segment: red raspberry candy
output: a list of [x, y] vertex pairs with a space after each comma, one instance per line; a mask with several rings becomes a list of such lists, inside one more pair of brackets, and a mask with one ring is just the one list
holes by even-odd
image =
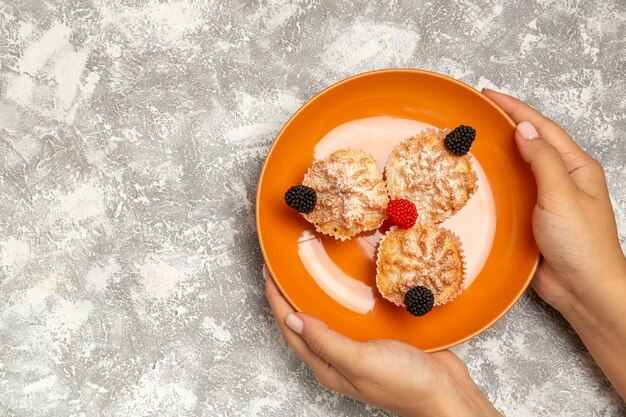
[[415, 205], [411, 201], [404, 199], [398, 199], [394, 200], [391, 200], [387, 208], [387, 216], [399, 227], [403, 229], [411, 228], [416, 222], [418, 215]]

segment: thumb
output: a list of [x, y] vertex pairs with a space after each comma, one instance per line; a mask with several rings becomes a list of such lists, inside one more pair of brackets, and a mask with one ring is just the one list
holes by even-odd
[[540, 136], [535, 127], [529, 121], [523, 121], [517, 125], [515, 137], [518, 148], [521, 155], [524, 160], [529, 163], [534, 174], [537, 185], [539, 199], [558, 190], [569, 189], [573, 189], [575, 185], [558, 150]]
[[300, 313], [287, 315], [286, 322], [287, 326], [301, 337], [309, 347], [311, 351], [341, 371], [349, 373], [355, 367], [355, 359], [358, 358], [358, 350], [360, 343], [346, 337], [333, 330], [320, 320], [306, 314]]

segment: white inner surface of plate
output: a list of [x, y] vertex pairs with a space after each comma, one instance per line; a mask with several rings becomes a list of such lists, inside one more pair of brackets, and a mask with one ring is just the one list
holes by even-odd
[[[334, 151], [344, 148], [360, 149], [370, 153], [377, 159], [379, 170], [383, 171], [389, 154], [399, 142], [425, 129], [435, 127], [429, 124], [414, 120], [382, 116], [355, 120], [338, 126], [323, 137], [316, 146], [314, 152], [314, 159], [323, 159]], [[472, 165], [478, 176], [478, 190], [462, 210], [440, 225], [456, 233], [462, 242], [467, 269], [465, 288], [469, 286], [479, 274], [486, 261], [491, 250], [495, 233], [495, 206], [491, 189], [485, 173], [476, 158], [471, 157]], [[372, 310], [375, 303], [374, 288], [348, 276], [327, 255], [321, 242], [310, 233], [305, 232], [299, 242], [299, 255], [306, 269], [328, 295], [343, 306], [358, 313], [365, 314]], [[372, 255], [382, 234], [377, 233], [369, 236], [356, 238], [367, 253]], [[481, 140], [479, 131], [477, 140]]]

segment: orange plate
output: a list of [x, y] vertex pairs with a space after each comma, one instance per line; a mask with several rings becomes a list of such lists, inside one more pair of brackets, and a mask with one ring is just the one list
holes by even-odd
[[[476, 90], [456, 80], [431, 72], [406, 69], [388, 69], [360, 74], [334, 84], [311, 99], [296, 112], [280, 132], [267, 158], [260, 177], [257, 199], [257, 227], [260, 245], [268, 267], [282, 293], [297, 310], [316, 316], [341, 333], [358, 340], [389, 338], [406, 342], [426, 351], [437, 351], [465, 341], [490, 327], [511, 308], [529, 284], [538, 261], [538, 253], [531, 230], [531, 215], [536, 199], [535, 183], [531, 172], [518, 154], [514, 141], [514, 123], [495, 105]], [[414, 318], [404, 310], [381, 298], [375, 287], [375, 267], [373, 250], [367, 251], [355, 239], [343, 242], [316, 233], [314, 227], [285, 205], [282, 195], [291, 185], [300, 184], [307, 169], [312, 165], [315, 145], [332, 129], [347, 122], [375, 116], [387, 116], [420, 121], [442, 128], [468, 124], [479, 132], [471, 152], [484, 169], [492, 190], [496, 216], [493, 244], [483, 268], [471, 286], [452, 302], [435, 309], [423, 317]], [[335, 301], [323, 288], [311, 276], [300, 257], [298, 242], [307, 231], [311, 233], [338, 275], [337, 280], [355, 280], [346, 287], [361, 291], [368, 287], [374, 295], [373, 309], [365, 314], [356, 312]]]

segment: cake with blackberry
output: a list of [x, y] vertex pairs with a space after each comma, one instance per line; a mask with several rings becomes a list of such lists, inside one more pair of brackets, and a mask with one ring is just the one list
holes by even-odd
[[377, 253], [377, 270], [376, 281], [379, 291], [384, 298], [399, 306], [405, 307], [412, 314], [418, 316], [425, 314], [434, 306], [442, 305], [454, 299], [463, 289], [465, 269], [460, 240], [453, 233], [444, 228], [419, 222], [409, 229], [393, 228], [380, 241]]
[[305, 175], [301, 185], [290, 188], [285, 195], [285, 200], [288, 205], [301, 213], [304, 218], [313, 224], [318, 232], [343, 240], [349, 239], [359, 233], [376, 229], [381, 226], [386, 217], [386, 209], [389, 200], [382, 174], [379, 170], [375, 158], [365, 151], [350, 149], [342, 149], [334, 152], [324, 159], [316, 160]]
[[403, 141], [394, 148], [388, 159], [385, 170], [386, 186], [391, 200], [404, 199], [414, 202], [421, 221], [434, 224], [438, 224], [448, 219], [462, 208], [476, 191], [477, 174], [473, 170], [470, 158], [467, 154], [475, 136], [475, 130], [467, 126], [460, 126], [448, 134], [438, 129], [428, 129]]

